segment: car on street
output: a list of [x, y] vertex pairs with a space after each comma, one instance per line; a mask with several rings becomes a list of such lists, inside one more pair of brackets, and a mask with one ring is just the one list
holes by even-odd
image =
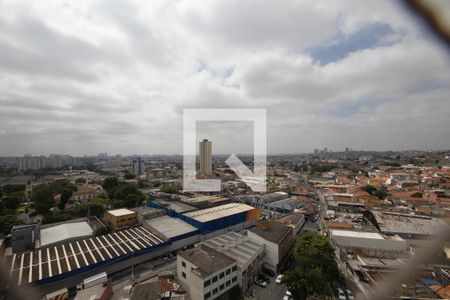
[[348, 289], [346, 290], [347, 294], [347, 298], [350, 300], [354, 300], [355, 299], [351, 291], [351, 290]]
[[276, 279], [275, 281], [277, 284], [281, 284], [283, 277], [283, 275], [281, 274], [279, 274]]
[[254, 282], [256, 284], [262, 287], [266, 287], [267, 285], [267, 283], [259, 278], [255, 277]]
[[337, 288], [337, 292], [338, 298], [340, 300], [347, 300], [347, 299], [344, 292], [341, 288]]

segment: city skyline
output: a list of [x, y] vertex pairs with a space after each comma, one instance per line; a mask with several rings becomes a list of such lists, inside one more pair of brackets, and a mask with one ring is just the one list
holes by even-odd
[[[357, 1], [319, 3], [299, 2], [243, 4], [239, 1], [216, 1], [201, 5], [187, 1], [168, 3], [156, 1], [139, 5], [133, 2], [98, 3], [82, 2], [63, 4], [56, 2], [2, 2], [0, 15], [2, 56], [0, 60], [1, 91], [0, 96], [0, 155], [67, 153], [78, 155], [103, 152], [130, 154], [134, 153], [167, 154], [182, 153], [182, 108], [267, 108], [267, 153], [291, 153], [308, 152], [315, 148], [343, 149], [347, 147], [364, 150], [450, 149], [449, 60], [447, 50], [440, 47], [419, 21], [397, 2], [379, 1], [362, 4]], [[247, 130], [239, 130], [236, 138], [228, 134], [229, 126], [209, 124], [210, 129], [216, 132], [215, 140], [228, 141], [215, 147], [218, 153], [247, 152]]]

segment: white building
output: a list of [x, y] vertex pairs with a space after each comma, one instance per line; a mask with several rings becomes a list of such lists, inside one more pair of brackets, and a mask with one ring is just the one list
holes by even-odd
[[250, 239], [258, 243], [262, 243], [265, 247], [264, 266], [268, 269], [270, 269], [275, 272], [278, 272], [280, 268], [288, 257], [288, 255], [293, 243], [293, 237], [292, 228], [274, 221], [267, 222], [262, 222], [256, 223], [256, 226], [248, 230], [247, 234]]
[[237, 261], [205, 245], [201, 245], [192, 249], [181, 252], [177, 255], [177, 278], [180, 284], [189, 294], [191, 300], [206, 300], [215, 299], [228, 291], [233, 287], [239, 284], [238, 279], [238, 268]]
[[355, 254], [362, 253], [366, 256], [372, 257], [389, 258], [395, 258], [404, 255], [408, 249], [408, 242], [396, 235], [394, 236], [386, 236], [373, 232], [360, 232], [356, 231], [332, 229], [330, 232], [330, 236], [334, 244], [338, 246], [341, 251], [347, 254]]
[[229, 232], [227, 233], [207, 240], [201, 243], [228, 256], [237, 260], [238, 264], [238, 282], [240, 282], [241, 287], [244, 292], [252, 285], [253, 279], [257, 274], [262, 262], [264, 255], [264, 244], [251, 240], [247, 236], [234, 232]]

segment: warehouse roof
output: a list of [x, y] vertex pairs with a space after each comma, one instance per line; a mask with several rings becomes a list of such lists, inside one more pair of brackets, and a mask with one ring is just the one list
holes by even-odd
[[136, 227], [105, 235], [69, 242], [59, 245], [23, 253], [5, 257], [5, 262], [10, 271], [11, 280], [20, 284], [33, 282], [85, 267], [91, 265], [129, 254], [133, 252], [150, 248], [164, 242], [154, 234], [142, 227]]
[[67, 223], [45, 228], [40, 230], [40, 245], [43, 246], [52, 244], [68, 239], [73, 239], [73, 238], [89, 236], [93, 234], [93, 230], [89, 224], [85, 221], [81, 222]]
[[235, 232], [229, 232], [216, 237], [207, 240], [201, 243], [206, 245], [228, 256], [237, 260], [241, 268], [243, 269], [251, 262], [251, 258], [262, 252], [264, 247], [263, 245], [249, 239], [248, 237]]
[[184, 259], [198, 267], [193, 270], [199, 277], [204, 278], [221, 270], [235, 263], [236, 260], [225, 255], [205, 245], [201, 245], [192, 249], [181, 252], [178, 254]]
[[120, 208], [122, 209], [109, 210], [108, 213], [112, 215], [117, 217], [118, 216], [122, 216], [127, 215], [134, 214], [136, 213], [132, 211], [124, 208]]
[[361, 232], [355, 231], [345, 230], [331, 229], [331, 235], [332, 239], [336, 242], [336, 244], [342, 247], [348, 247], [362, 249], [373, 249], [391, 251], [396, 251], [401, 252], [407, 250], [407, 242], [398, 236], [391, 236], [387, 237], [382, 235], [378, 233], [370, 232]]
[[445, 222], [439, 219], [425, 216], [403, 214], [390, 212], [386, 212], [371, 210], [370, 212], [373, 216], [377, 224], [375, 224], [381, 232], [387, 233], [410, 234], [429, 235], [433, 235], [438, 234], [445, 226], [449, 226]]
[[254, 207], [244, 204], [235, 203], [226, 204], [214, 207], [200, 210], [192, 212], [186, 213], [184, 215], [200, 222], [206, 222], [217, 219], [229, 216], [248, 211], [255, 209]]
[[162, 216], [160, 217], [153, 218], [145, 221], [147, 224], [162, 234], [167, 238], [171, 238], [183, 235], [189, 233], [194, 232], [198, 230], [197, 228], [177, 218], [173, 218], [168, 216]]

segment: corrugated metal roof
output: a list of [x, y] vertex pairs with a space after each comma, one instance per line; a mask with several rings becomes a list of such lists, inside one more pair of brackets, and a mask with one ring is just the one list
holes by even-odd
[[205, 222], [229, 216], [243, 212], [248, 211], [255, 209], [254, 207], [244, 204], [235, 203], [227, 204], [205, 209], [192, 212], [186, 213], [184, 215], [200, 222]]
[[43, 246], [59, 242], [68, 239], [79, 237], [83, 237], [88, 236], [93, 234], [93, 230], [89, 224], [86, 221], [82, 222], [67, 223], [58, 225], [46, 228], [40, 230], [40, 242], [41, 246]]

